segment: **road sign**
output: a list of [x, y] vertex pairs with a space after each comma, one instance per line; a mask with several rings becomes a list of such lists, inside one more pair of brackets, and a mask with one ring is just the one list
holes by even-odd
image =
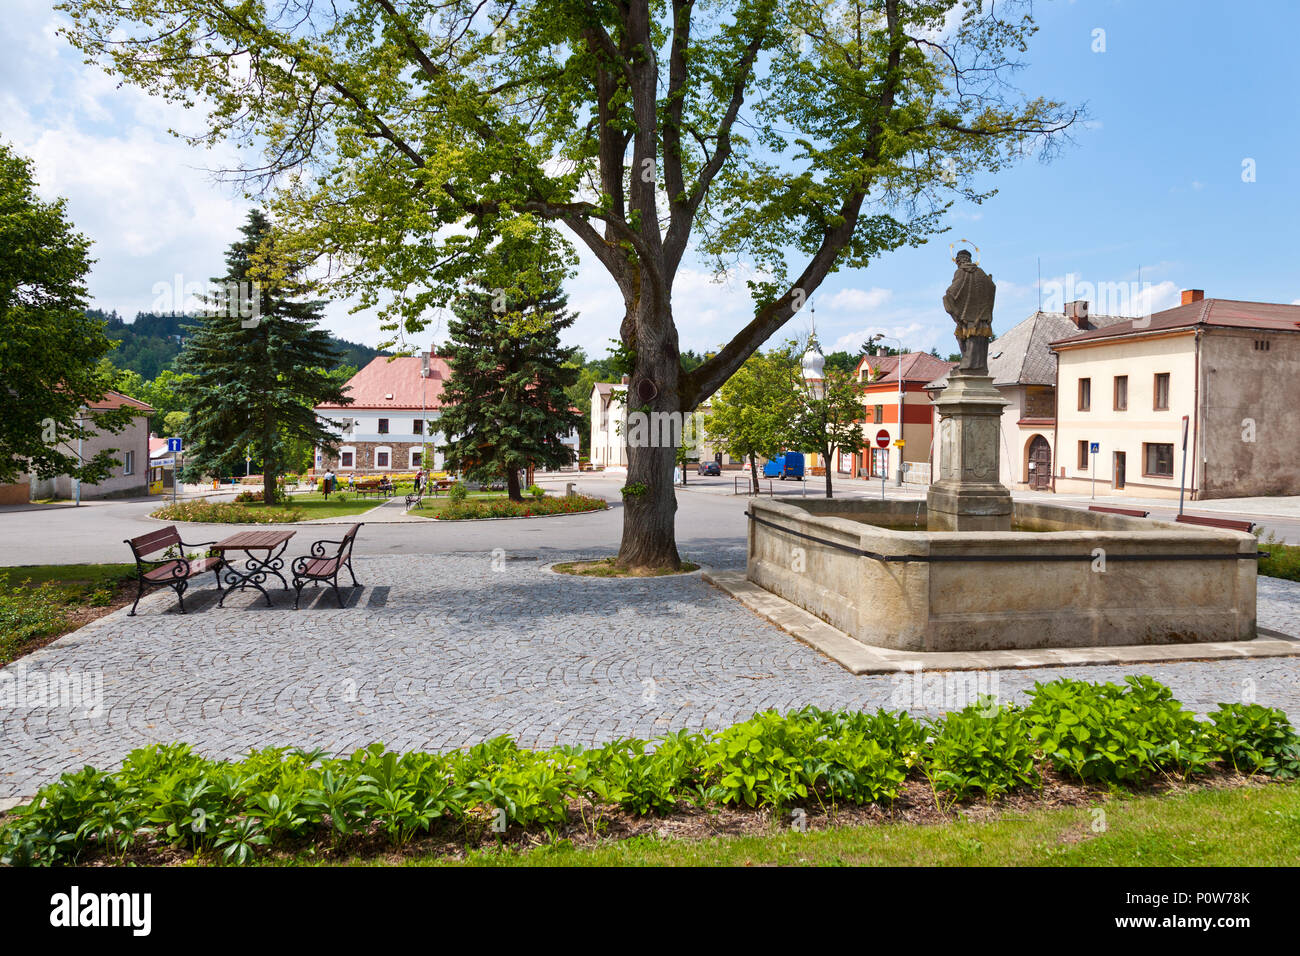
[[1095, 454], [1099, 453], [1100, 447], [1099, 442], [1091, 442], [1090, 445], [1090, 454], [1096, 455]]
[[178, 438], [167, 438], [167, 451], [170, 453], [182, 452], [182, 439], [177, 437]]
[[895, 447], [902, 448], [905, 446], [905, 440], [900, 438], [894, 441], [893, 444]]
[[169, 468], [174, 467], [175, 463], [175, 458], [166, 458], [158, 461], [157, 464], [165, 468]]
[[890, 443], [890, 433], [886, 430], [882, 429], [877, 432], [875, 440], [878, 447], [883, 448], [887, 448]]

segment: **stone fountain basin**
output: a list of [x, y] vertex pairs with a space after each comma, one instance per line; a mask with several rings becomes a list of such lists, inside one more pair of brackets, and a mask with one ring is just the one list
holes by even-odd
[[892, 649], [931, 652], [1237, 641], [1256, 638], [1256, 539], [1250, 534], [1068, 508], [1050, 504], [1015, 502], [1010, 532], [928, 531], [925, 503], [886, 500], [777, 498], [750, 501], [747, 579], [811, 613], [863, 643]]

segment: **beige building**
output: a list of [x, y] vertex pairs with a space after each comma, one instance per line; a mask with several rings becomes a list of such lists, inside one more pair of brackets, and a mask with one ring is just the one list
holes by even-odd
[[1097, 496], [1178, 497], [1182, 488], [1189, 499], [1300, 494], [1300, 458], [1295, 449], [1300, 430], [1300, 306], [1204, 298], [1200, 290], [1189, 290], [1177, 308], [1055, 340], [1051, 347], [1058, 357], [1055, 486], [1058, 492], [1089, 493], [1095, 484]]
[[[76, 441], [65, 443], [59, 449], [66, 454], [88, 460], [105, 450], [112, 451], [116, 461], [109, 474], [103, 481], [97, 483], [81, 482], [80, 496], [87, 499], [144, 496], [149, 493], [149, 416], [154, 409], [147, 404], [115, 391], [109, 391], [101, 400], [90, 407], [92, 411], [107, 411], [125, 407], [132, 409], [132, 420], [119, 432], [94, 433], [80, 442], [80, 449]], [[51, 478], [31, 477], [30, 492], [33, 499], [70, 499], [77, 496], [77, 482], [67, 474]]]
[[[1056, 358], [1051, 349], [1051, 342], [1073, 335], [1105, 328], [1127, 321], [1124, 316], [1090, 315], [1086, 300], [1066, 303], [1064, 312], [1036, 312], [991, 342], [989, 348], [988, 368], [995, 387], [1008, 403], [1001, 417], [999, 457], [1001, 482], [1010, 490], [1051, 490], [1056, 452]], [[948, 380], [946, 374], [927, 386], [935, 396]], [[939, 448], [936, 442], [934, 468], [937, 475]]]
[[591, 398], [591, 427], [590, 460], [594, 466], [606, 468], [626, 468], [628, 461], [626, 442], [626, 401], [627, 385], [625, 380], [621, 383], [594, 383]]
[[[855, 377], [862, 384], [864, 408], [863, 429], [866, 445], [860, 453], [853, 456], [840, 451], [837, 472], [868, 478], [896, 480], [900, 454], [906, 483], [930, 484], [932, 476], [932, 450], [938, 451], [934, 440], [937, 424], [932, 395], [927, 389], [936, 376], [945, 377], [954, 364], [925, 353], [906, 353], [901, 356], [868, 355], [861, 358], [855, 370]], [[888, 434], [889, 447], [880, 448], [875, 438], [882, 430]], [[901, 449], [893, 443], [901, 438], [904, 443]], [[900, 431], [900, 401], [902, 409], [902, 427]]]

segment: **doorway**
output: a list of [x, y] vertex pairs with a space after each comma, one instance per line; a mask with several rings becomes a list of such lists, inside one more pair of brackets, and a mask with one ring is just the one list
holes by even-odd
[[1031, 441], [1028, 454], [1028, 484], [1031, 490], [1047, 490], [1051, 483], [1051, 449], [1047, 440], [1041, 435], [1035, 435]]
[[1114, 456], [1113, 489], [1118, 490], [1125, 488], [1126, 476], [1126, 452], [1114, 452]]

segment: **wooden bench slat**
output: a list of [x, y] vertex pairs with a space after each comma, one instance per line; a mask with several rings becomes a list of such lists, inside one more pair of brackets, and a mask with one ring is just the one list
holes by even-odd
[[1089, 506], [1088, 510], [1094, 512], [1115, 514], [1133, 517], [1147, 518], [1150, 512], [1142, 510], [1100, 506]]
[[148, 554], [171, 546], [180, 544], [180, 537], [175, 525], [166, 528], [157, 530], [135, 538], [130, 539], [130, 544], [141, 554]]
[[1250, 533], [1254, 530], [1254, 523], [1250, 521], [1183, 514], [1176, 516], [1175, 521], [1179, 523], [1185, 523]]

